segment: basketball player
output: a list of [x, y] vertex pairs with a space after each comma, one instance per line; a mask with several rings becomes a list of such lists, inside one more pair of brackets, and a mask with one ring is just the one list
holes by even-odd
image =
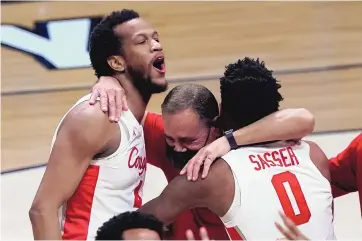
[[[213, 149], [214, 156], [221, 156], [225, 154], [230, 150], [230, 145], [224, 136], [216, 140], [215, 139], [220, 136], [218, 131], [211, 135], [205, 140], [208, 133], [201, 123], [211, 123], [219, 114], [218, 104], [212, 93], [205, 87], [197, 85], [186, 85], [176, 88], [170, 91], [190, 91], [204, 101], [194, 106], [199, 115], [204, 115], [203, 121], [199, 122], [198, 118], [193, 119], [189, 124], [182, 120], [183, 125], [178, 134], [189, 138], [179, 138], [174, 135], [175, 139], [180, 140], [178, 144], [177, 150], [192, 150], [184, 153], [179, 153], [173, 150], [166, 143], [163, 121], [160, 114], [146, 112], [143, 124], [144, 128], [147, 158], [148, 163], [162, 169], [169, 183], [179, 175], [180, 170], [195, 153], [206, 144], [212, 145], [218, 147]], [[233, 134], [238, 145], [244, 145], [259, 142], [274, 140], [279, 140], [300, 139], [312, 132], [314, 125], [314, 119], [312, 114], [308, 111], [304, 109], [286, 109], [271, 114], [264, 118], [248, 126], [235, 131]], [[223, 225], [218, 216], [214, 214], [205, 208], [197, 208], [183, 212], [181, 215], [180, 214], [170, 227], [170, 232], [167, 233], [166, 239], [173, 239], [178, 240], [185, 239], [185, 233], [189, 228], [194, 233], [197, 239], [200, 239], [199, 232], [200, 227], [205, 226], [209, 233], [210, 238], [216, 240], [227, 240], [228, 236]], [[98, 82], [93, 88], [91, 103], [93, 99], [100, 97], [101, 106], [108, 110], [109, 116], [112, 122], [116, 119], [117, 106], [120, 111], [120, 104], [126, 105], [126, 101], [123, 95], [124, 91], [118, 81], [108, 77], [101, 77]], [[196, 126], [200, 131], [191, 130], [191, 126]], [[211, 162], [205, 161], [204, 170], [207, 165], [211, 165]], [[179, 102], [186, 104], [191, 104], [185, 102], [182, 97]], [[193, 144], [186, 140], [195, 140]], [[201, 136], [194, 133], [203, 133]], [[178, 127], [171, 124], [171, 126]]]
[[[214, 145], [214, 143], [218, 143], [218, 148], [214, 151], [227, 151], [219, 155], [226, 154], [230, 147], [229, 143], [222, 137], [216, 140], [219, 135], [219, 131], [213, 132], [206, 141], [209, 132], [207, 128], [204, 128], [204, 124], [211, 123], [216, 119], [219, 114], [218, 104], [214, 96], [206, 87], [198, 85], [183, 85], [175, 88], [171, 91], [180, 93], [187, 92], [191, 95], [197, 95], [202, 102], [193, 101], [194, 104], [181, 96], [177, 103], [182, 104], [186, 107], [194, 108], [196, 112], [205, 118], [200, 122], [198, 117], [180, 121], [181, 127], [171, 123], [169, 126], [172, 126], [179, 131], [178, 136], [174, 134], [173, 137], [176, 140], [177, 150], [192, 150], [184, 153], [180, 153], [173, 151], [172, 142], [166, 145], [166, 141], [162, 116], [154, 113], [147, 113], [143, 124], [144, 128], [147, 158], [148, 163], [160, 168], [164, 173], [169, 183], [179, 175], [180, 170], [183, 166], [192, 156], [196, 152], [206, 144]], [[278, 139], [299, 139], [312, 132], [314, 123], [313, 117], [306, 109], [285, 109], [272, 114], [255, 123], [234, 132], [235, 138], [238, 144], [247, 144]], [[224, 227], [218, 216], [217, 216], [205, 208], [196, 208], [191, 210], [183, 212], [170, 227], [171, 231], [167, 234], [166, 239], [185, 239], [185, 233], [189, 228], [194, 233], [197, 239], [201, 238], [198, 231], [200, 227], [205, 226], [209, 233], [210, 238], [216, 240], [224, 240], [229, 239]], [[110, 94], [109, 90], [113, 88], [113, 93], [120, 92], [117, 88], [119, 84], [113, 84], [111, 80], [103, 79], [98, 82], [99, 92]], [[106, 83], [102, 88], [100, 83]]]
[[[331, 174], [332, 193], [334, 197], [338, 197], [352, 192], [358, 191], [359, 195], [361, 210], [362, 213], [362, 132], [356, 137], [355, 137], [346, 149], [335, 157], [331, 158], [329, 162], [329, 166]], [[286, 227], [282, 227], [280, 224], [276, 223], [276, 226], [281, 233], [289, 240], [308, 240], [308, 238], [302, 233], [300, 231], [293, 222], [282, 216], [283, 222]]]
[[152, 215], [142, 213], [134, 211], [130, 212], [128, 211], [113, 217], [102, 225], [97, 232], [96, 240], [162, 240], [164, 236], [164, 224]]
[[[165, 235], [165, 228], [163, 223], [155, 217], [153, 215], [141, 213], [136, 211], [126, 212], [113, 217], [102, 225], [97, 232], [96, 240], [163, 240]], [[201, 227], [199, 233], [201, 240], [210, 240], [207, 233], [206, 229], [203, 227]], [[193, 232], [191, 230], [187, 230], [186, 235], [187, 240], [195, 240]]]
[[88, 104], [89, 96], [82, 97], [66, 114], [60, 122], [55, 132], [52, 148], [46, 170], [29, 213], [35, 239], [74, 239], [78, 240], [95, 239], [97, 228], [110, 218], [122, 212], [135, 210], [142, 205], [142, 192], [147, 164], [144, 141], [143, 130], [140, 123], [151, 95], [166, 90], [167, 84], [165, 80], [164, 55], [157, 33], [150, 24], [140, 17], [136, 11], [126, 10], [113, 12], [102, 20], [94, 29], [90, 38], [90, 56], [91, 62], [97, 76], [110, 75], [121, 83], [125, 90], [128, 101], [129, 111], [123, 112], [118, 124], [113, 124], [108, 121], [107, 115], [102, 112], [98, 102], [94, 107]]
[[[329, 182], [329, 171], [327, 158], [317, 145], [312, 142], [290, 142], [277, 140], [272, 142], [260, 143], [251, 147], [235, 149], [213, 164], [208, 178], [190, 182], [183, 176], [176, 177], [166, 188], [160, 196], [147, 203], [138, 210], [153, 214], [165, 223], [170, 223], [181, 213], [185, 210], [196, 207], [206, 207], [219, 216], [227, 227], [231, 239], [240, 238], [234, 236], [239, 233], [245, 239], [274, 239], [283, 238], [274, 227], [274, 222], [280, 220], [277, 209], [280, 209], [299, 226], [301, 231], [312, 239], [334, 239], [332, 204], [333, 199]], [[283, 99], [278, 90], [281, 86], [265, 66], [257, 60], [247, 58], [229, 65], [221, 79], [221, 125], [224, 131], [244, 127], [278, 110], [279, 102]], [[163, 107], [163, 114], [166, 135], [169, 135], [168, 122], [175, 122], [195, 113], [188, 109], [174, 112]], [[173, 102], [172, 90], [164, 102]], [[233, 139], [230, 135], [226, 134], [228, 139]]]

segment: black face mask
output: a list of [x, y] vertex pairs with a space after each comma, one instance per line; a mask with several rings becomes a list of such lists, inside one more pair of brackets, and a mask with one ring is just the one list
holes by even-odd
[[[169, 161], [171, 161], [172, 165], [176, 168], [180, 170], [187, 164], [190, 159], [191, 159], [197, 154], [198, 150], [188, 150], [188, 149], [184, 152], [178, 152], [174, 150], [174, 147], [172, 147], [166, 144], [166, 154]], [[206, 140], [203, 146], [203, 148], [206, 144], [208, 140], [210, 132], [210, 129]]]

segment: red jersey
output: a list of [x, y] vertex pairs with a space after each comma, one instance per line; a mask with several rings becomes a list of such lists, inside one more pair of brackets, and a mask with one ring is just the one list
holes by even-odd
[[[210, 239], [219, 240], [229, 240], [229, 238], [224, 225], [218, 216], [206, 208], [197, 208], [186, 211], [178, 216], [178, 217], [171, 226], [170, 236], [164, 239], [182, 240], [186, 239], [185, 232], [190, 228], [193, 232], [196, 239], [200, 239], [199, 234], [199, 228], [204, 227], [207, 229]], [[166, 155], [166, 143], [162, 118], [161, 114], [148, 113], [145, 119], [144, 126], [144, 131], [146, 150], [146, 154], [148, 163], [161, 169], [164, 173], [168, 181], [169, 182], [179, 175], [180, 170], [175, 169], [167, 158]]]
[[338, 197], [346, 194], [352, 192], [358, 191], [359, 195], [361, 210], [362, 214], [362, 133], [360, 133], [349, 145], [346, 149], [335, 157], [330, 159], [330, 163], [329, 165], [331, 174], [332, 192], [334, 197]]

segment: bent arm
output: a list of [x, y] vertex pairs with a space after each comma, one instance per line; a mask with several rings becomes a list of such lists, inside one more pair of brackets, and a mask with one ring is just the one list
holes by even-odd
[[314, 128], [314, 117], [308, 110], [301, 108], [296, 109], [286, 109], [273, 113], [254, 123], [238, 130], [233, 133], [235, 140], [238, 145], [244, 145], [256, 143], [261, 142], [277, 140], [297, 140], [301, 139], [312, 132]]
[[87, 102], [85, 109], [83, 103], [72, 110], [64, 120], [59, 131], [48, 161], [47, 167], [29, 212], [30, 219], [32, 224], [34, 239], [62, 240], [58, 215], [58, 210], [73, 194], [90, 163], [94, 155], [100, 152], [107, 141], [107, 130], [104, 124], [110, 125], [106, 115], [101, 112], [99, 106], [89, 106]]
[[193, 207], [199, 207], [203, 206], [203, 199], [207, 196], [207, 192], [205, 191], [207, 188], [204, 181], [192, 183], [193, 182], [188, 182], [185, 176], [178, 176], [170, 182], [159, 196], [148, 202], [141, 207], [138, 211], [151, 214], [156, 217], [167, 225], [171, 223], [183, 212]]
[[220, 216], [224, 215], [229, 208], [233, 200], [235, 189], [233, 175], [229, 165], [223, 160], [221, 159], [215, 163], [211, 169], [208, 178], [204, 179], [200, 179], [195, 182], [189, 182], [185, 176], [178, 176], [172, 180], [158, 197], [148, 202], [139, 209], [139, 211], [152, 214], [155, 216], [167, 225], [174, 221], [181, 213], [189, 209], [197, 207], [206, 207], [216, 214]]
[[331, 158], [329, 161], [329, 167], [331, 174], [332, 192], [334, 197], [338, 197], [344, 195], [348, 193], [357, 191], [358, 189], [357, 175], [358, 171], [357, 165], [358, 159], [362, 161], [362, 158], [358, 158], [358, 148], [362, 150], [362, 132], [349, 144], [347, 148], [340, 153], [335, 157]]

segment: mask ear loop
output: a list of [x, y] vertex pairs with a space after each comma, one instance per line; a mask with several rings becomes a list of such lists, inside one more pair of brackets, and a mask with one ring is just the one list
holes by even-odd
[[214, 119], [208, 122], [209, 126], [216, 128], [218, 131], [220, 136], [224, 134], [224, 132], [221, 127], [221, 118], [220, 116], [216, 116]]
[[208, 142], [209, 136], [210, 136], [211, 128], [209, 128], [208, 134], [204, 144], [203, 147], [205, 147], [207, 142]]
[[208, 134], [206, 140], [204, 144], [205, 147], [206, 145], [206, 144], [209, 138], [211, 130], [211, 127], [213, 127], [219, 130], [220, 130], [219, 125], [220, 127], [220, 118], [221, 117], [217, 116], [215, 118], [207, 122], [207, 124], [209, 128]]

